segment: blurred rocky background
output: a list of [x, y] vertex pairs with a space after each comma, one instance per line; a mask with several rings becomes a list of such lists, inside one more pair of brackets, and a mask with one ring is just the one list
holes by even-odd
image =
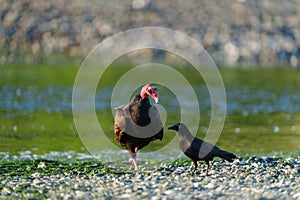
[[168, 28], [182, 32], [200, 42], [216, 62], [231, 66], [250, 65], [258, 65], [263, 67], [274, 66], [300, 67], [300, 0], [294, 0], [187, 0], [169, 0], [165, 1], [153, 0], [87, 0], [56, 0], [46, 1], [38, 0], [34, 1], [28, 0], [0, 0], [0, 63], [22, 62], [31, 63], [47, 62], [53, 58], [61, 57], [76, 58], [83, 58], [102, 40], [112, 35], [129, 29], [150, 26], [156, 26]]

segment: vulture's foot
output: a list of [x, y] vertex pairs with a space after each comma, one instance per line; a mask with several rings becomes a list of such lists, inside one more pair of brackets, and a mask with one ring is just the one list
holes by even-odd
[[129, 162], [131, 165], [129, 169], [130, 171], [132, 168], [133, 165], [136, 171], [137, 169], [138, 171], [138, 166], [136, 160], [136, 158], [131, 158], [130, 157]]

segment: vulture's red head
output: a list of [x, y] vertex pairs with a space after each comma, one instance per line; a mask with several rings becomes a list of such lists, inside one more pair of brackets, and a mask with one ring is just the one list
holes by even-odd
[[142, 99], [147, 98], [148, 98], [148, 96], [152, 97], [157, 104], [158, 102], [158, 92], [156, 87], [152, 84], [146, 84], [142, 89], [140, 94], [142, 98]]

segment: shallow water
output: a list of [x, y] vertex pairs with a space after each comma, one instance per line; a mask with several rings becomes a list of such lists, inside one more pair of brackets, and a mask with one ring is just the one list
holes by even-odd
[[[221, 71], [225, 85], [227, 101], [226, 105], [227, 115], [222, 134], [216, 144], [223, 148], [241, 154], [282, 152], [287, 153], [300, 151], [300, 93], [298, 89], [300, 85], [300, 71], [294, 70], [244, 70], [226, 69]], [[18, 81], [4, 73], [0, 77], [4, 79], [0, 83], [0, 152], [8, 152], [15, 154], [21, 151], [30, 151], [34, 154], [40, 154], [53, 151], [65, 151], [86, 152], [85, 147], [78, 136], [74, 123], [72, 113], [72, 81], [75, 77], [74, 70], [67, 81], [53, 79], [56, 74], [49, 69], [50, 76], [43, 72], [41, 78], [47, 77], [46, 81], [40, 83], [30, 82], [28, 77], [41, 76], [40, 69], [31, 70], [30, 76], [21, 70], [24, 76], [18, 76]], [[97, 89], [95, 97], [96, 103], [96, 110], [100, 124], [103, 128], [105, 135], [111, 143], [111, 147], [115, 150], [119, 147], [114, 140], [112, 125], [113, 119], [110, 98], [114, 88], [114, 84], [108, 82]], [[211, 115], [211, 102], [207, 87], [202, 81], [196, 82], [194, 77], [192, 81], [198, 99], [201, 118], [199, 125], [198, 137], [203, 138], [208, 128]], [[180, 106], [173, 93], [163, 86], [158, 86], [160, 94], [160, 104], [167, 113], [166, 124], [167, 126], [180, 120]], [[177, 144], [175, 133], [166, 132], [164, 142], [156, 142], [146, 148], [145, 152], [159, 149], [167, 144]], [[99, 144], [99, 150], [105, 149], [104, 140], [96, 133], [90, 133], [87, 137], [95, 142], [95, 145]], [[192, 105], [191, 99], [187, 96], [183, 104]], [[115, 101], [115, 105], [122, 104], [123, 99]], [[63, 73], [67, 75], [68, 71], [64, 69]], [[194, 130], [198, 127], [189, 127]]]

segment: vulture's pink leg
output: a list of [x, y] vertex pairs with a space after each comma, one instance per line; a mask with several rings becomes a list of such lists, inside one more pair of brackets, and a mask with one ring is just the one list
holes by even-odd
[[135, 152], [131, 154], [131, 158], [129, 160], [130, 165], [131, 163], [130, 169], [130, 171], [133, 165], [135, 168], [136, 171], [138, 168], [138, 166], [136, 160], [136, 156], [138, 152], [138, 148], [136, 146], [135, 151]]
[[136, 161], [136, 157], [138, 152], [138, 148], [136, 147], [135, 149], [135, 153], [133, 153], [132, 160], [133, 164], [135, 168], [136, 171], [138, 168], [137, 162]]

